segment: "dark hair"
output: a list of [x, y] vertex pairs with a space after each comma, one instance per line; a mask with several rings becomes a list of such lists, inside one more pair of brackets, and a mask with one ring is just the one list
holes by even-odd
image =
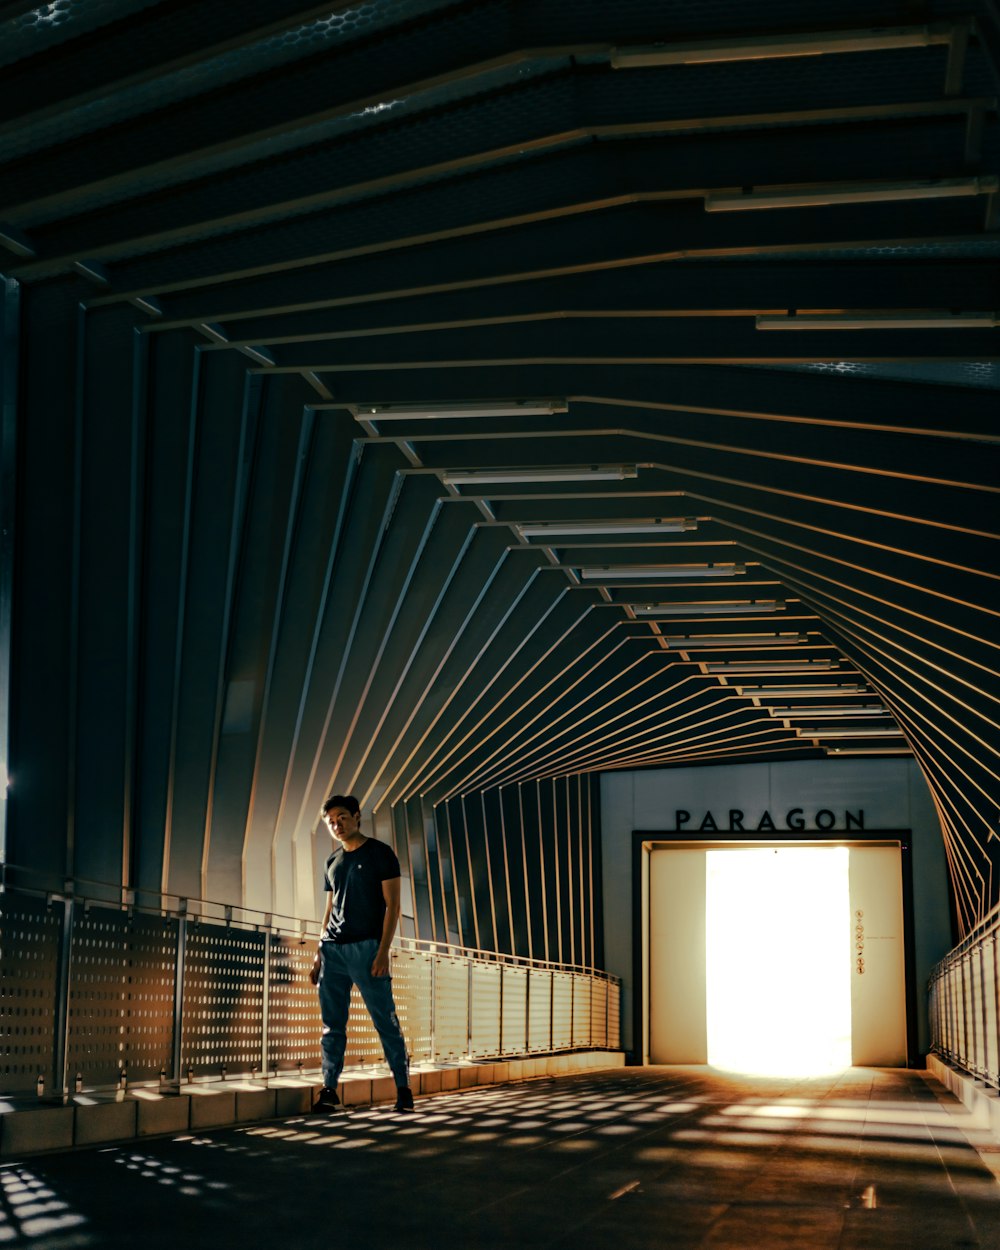
[[353, 816], [360, 816], [360, 805], [357, 799], [352, 795], [333, 795], [325, 801], [321, 810], [322, 815], [325, 817], [327, 813], [335, 807], [342, 807], [349, 811]]

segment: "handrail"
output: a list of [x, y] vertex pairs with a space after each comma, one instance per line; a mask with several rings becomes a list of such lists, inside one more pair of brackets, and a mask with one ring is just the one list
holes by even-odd
[[[191, 923], [219, 923], [252, 930], [299, 935], [303, 942], [320, 940], [320, 928], [317, 920], [198, 898], [118, 885], [110, 882], [87, 878], [65, 879], [61, 886], [12, 884], [5, 881], [9, 871], [42, 877], [40, 872], [0, 860], [0, 895], [7, 889], [35, 897], [61, 901], [71, 898], [84, 907], [104, 907], [166, 917], [185, 918]], [[563, 972], [580, 973], [619, 982], [620, 978], [589, 965], [547, 960], [463, 945], [435, 939], [414, 938], [397, 933], [393, 945], [399, 949], [409, 949]], [[81, 893], [80, 886], [89, 886], [120, 897], [106, 897], [99, 893]]]

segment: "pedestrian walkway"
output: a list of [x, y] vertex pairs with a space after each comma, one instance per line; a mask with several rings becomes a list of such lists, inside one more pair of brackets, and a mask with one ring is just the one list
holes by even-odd
[[636, 1250], [993, 1250], [1000, 1246], [1000, 1154], [995, 1139], [977, 1138], [965, 1108], [926, 1072], [855, 1068], [831, 1077], [804, 1079], [749, 1078], [700, 1067], [655, 1067], [613, 1070], [445, 1093], [420, 1099], [411, 1116], [372, 1106], [26, 1158], [0, 1166], [0, 1245], [38, 1250], [177, 1250], [177, 1246], [330, 1250], [331, 1245], [378, 1250], [512, 1250], [516, 1248]]

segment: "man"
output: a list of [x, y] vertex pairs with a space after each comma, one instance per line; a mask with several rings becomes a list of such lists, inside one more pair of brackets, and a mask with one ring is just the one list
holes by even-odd
[[326, 905], [321, 939], [310, 975], [312, 982], [318, 986], [323, 1029], [322, 1040], [323, 1087], [316, 1102], [317, 1109], [331, 1109], [341, 1104], [336, 1090], [344, 1062], [351, 984], [357, 985], [374, 1024], [397, 1087], [396, 1111], [413, 1111], [413, 1098], [409, 1083], [406, 1046], [396, 1012], [389, 973], [390, 949], [400, 913], [400, 864], [390, 846], [362, 834], [360, 806], [355, 796], [333, 795], [323, 804], [322, 815], [336, 846], [325, 867]]

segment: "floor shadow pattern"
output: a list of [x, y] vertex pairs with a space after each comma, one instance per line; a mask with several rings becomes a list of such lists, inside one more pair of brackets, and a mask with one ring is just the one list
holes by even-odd
[[613, 1250], [994, 1250], [1000, 1245], [1000, 1186], [974, 1138], [965, 1133], [958, 1103], [925, 1073], [855, 1068], [831, 1077], [790, 1080], [741, 1077], [701, 1067], [617, 1070], [422, 1098], [409, 1117], [381, 1107], [294, 1118], [7, 1162], [0, 1170], [0, 1249], [71, 1250], [176, 1250], [180, 1247], [405, 1250], [607, 1247]]

